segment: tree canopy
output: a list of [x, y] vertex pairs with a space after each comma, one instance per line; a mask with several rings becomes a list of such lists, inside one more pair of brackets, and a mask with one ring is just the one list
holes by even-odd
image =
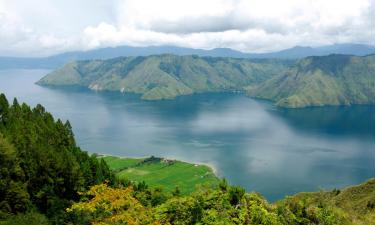
[[114, 183], [114, 179], [108, 167], [104, 161], [83, 151], [76, 145], [70, 123], [57, 120], [39, 104], [34, 109], [25, 104], [19, 104], [16, 98], [10, 105], [4, 94], [0, 94], [0, 101], [0, 216], [4, 218], [8, 215], [25, 212], [34, 209], [46, 215], [57, 223], [61, 223], [64, 218], [59, 218], [64, 214], [65, 208], [69, 206], [71, 202], [79, 200], [78, 192], [87, 190], [89, 186], [101, 183], [105, 181]]

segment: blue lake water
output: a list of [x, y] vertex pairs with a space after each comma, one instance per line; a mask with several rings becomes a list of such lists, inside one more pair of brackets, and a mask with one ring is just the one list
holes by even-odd
[[70, 121], [79, 144], [83, 149], [92, 152], [124, 156], [139, 157], [151, 155], [188, 161], [206, 163], [215, 168], [217, 174], [226, 178], [231, 184], [244, 186], [248, 191], [257, 191], [272, 201], [300, 191], [315, 191], [321, 189], [338, 188], [362, 182], [371, 177], [375, 177], [375, 106], [329, 107], [297, 109], [284, 109], [275, 107], [269, 102], [254, 100], [243, 95], [230, 93], [200, 94], [180, 97], [175, 100], [148, 102], [140, 100], [137, 95], [104, 92], [98, 93], [78, 88], [49, 88], [37, 86], [35, 82], [49, 71], [43, 70], [2, 70], [0, 74], [0, 91], [6, 94], [8, 98], [16, 97], [21, 101], [34, 105], [40, 103], [56, 117]]

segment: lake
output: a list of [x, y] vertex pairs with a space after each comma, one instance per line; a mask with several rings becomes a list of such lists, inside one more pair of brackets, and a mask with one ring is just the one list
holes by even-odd
[[138, 95], [103, 92], [99, 93], [77, 88], [51, 88], [41, 87], [33, 84], [49, 71], [43, 70], [1, 70], [0, 75], [0, 91], [6, 94], [8, 99], [17, 97], [20, 102], [25, 102], [34, 106], [39, 102], [57, 118], [71, 121], [77, 141], [81, 148], [90, 152], [132, 157], [155, 156], [209, 164], [215, 169], [218, 175], [224, 177], [233, 185], [241, 185], [249, 191], [261, 192], [270, 202], [301, 191], [316, 191], [320, 189], [338, 188], [362, 182], [371, 177], [375, 177], [375, 106], [329, 107], [297, 109], [284, 109], [273, 106], [270, 102], [254, 100], [241, 94], [225, 93], [200, 94], [180, 97], [174, 100], [149, 102], [140, 100]]

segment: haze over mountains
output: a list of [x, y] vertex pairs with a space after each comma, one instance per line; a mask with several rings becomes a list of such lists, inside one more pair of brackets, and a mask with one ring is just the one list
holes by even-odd
[[312, 56], [322, 56], [332, 54], [344, 54], [362, 56], [375, 53], [375, 46], [360, 44], [335, 44], [318, 47], [306, 47], [298, 46], [280, 51], [267, 53], [246, 53], [227, 48], [217, 48], [209, 50], [188, 48], [172, 46], [160, 46], [138, 47], [124, 46], [109, 48], [102, 48], [93, 50], [69, 52], [40, 58], [14, 57], [0, 57], [0, 69], [20, 68], [31, 69], [35, 68], [54, 69], [62, 66], [68, 62], [76, 60], [105, 59], [124, 56], [145, 56], [163, 54], [186, 55], [194, 55], [203, 56], [222, 57], [245, 58], [267, 58], [290, 59], [297, 59]]

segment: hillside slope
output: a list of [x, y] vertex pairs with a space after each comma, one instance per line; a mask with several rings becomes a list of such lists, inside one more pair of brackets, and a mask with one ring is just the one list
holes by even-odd
[[234, 90], [243, 90], [243, 86], [258, 84], [274, 76], [286, 71], [291, 61], [273, 60], [259, 60], [224, 58], [216, 58], [192, 56], [158, 55], [157, 56], [141, 57], [123, 57], [106, 60], [80, 61], [72, 62], [42, 78], [38, 83], [41, 85], [52, 85], [56, 86], [65, 85], [77, 85], [100, 91], [102, 90], [128, 92], [142, 94], [142, 98], [148, 100], [171, 99], [177, 96], [191, 94], [195, 92], [225, 91]]
[[366, 225], [375, 224], [375, 179], [373, 178], [364, 183], [339, 190], [335, 189], [331, 191], [321, 192], [299, 193], [293, 196], [279, 202], [281, 203], [286, 203], [290, 205], [294, 202], [304, 202], [306, 211], [311, 211], [315, 208], [321, 208], [325, 207], [333, 210], [335, 214], [339, 217], [345, 218], [343, 224], [361, 224]]
[[373, 179], [363, 184], [341, 190], [336, 189], [332, 191], [315, 193], [303, 193], [289, 197], [273, 204], [268, 203], [259, 193], [246, 193], [241, 187], [228, 185], [223, 179], [216, 189], [203, 187], [190, 195], [186, 196], [175, 195], [167, 198], [157, 204], [145, 204], [142, 191], [140, 194], [138, 186], [113, 188], [104, 185], [93, 186], [84, 196], [82, 201], [74, 204], [68, 211], [72, 215], [79, 215], [80, 222], [96, 224], [202, 224], [217, 224], [236, 225], [240, 224], [253, 225], [265, 224], [272, 225], [373, 225], [375, 221], [375, 191], [375, 183]]
[[375, 55], [365, 56], [364, 57], [343, 55], [330, 55], [319, 57], [310, 57], [300, 60], [288, 71], [267, 81], [256, 87], [248, 87], [248, 94], [253, 97], [275, 101], [278, 106], [294, 108], [312, 106], [337, 105], [366, 104], [375, 104]]

